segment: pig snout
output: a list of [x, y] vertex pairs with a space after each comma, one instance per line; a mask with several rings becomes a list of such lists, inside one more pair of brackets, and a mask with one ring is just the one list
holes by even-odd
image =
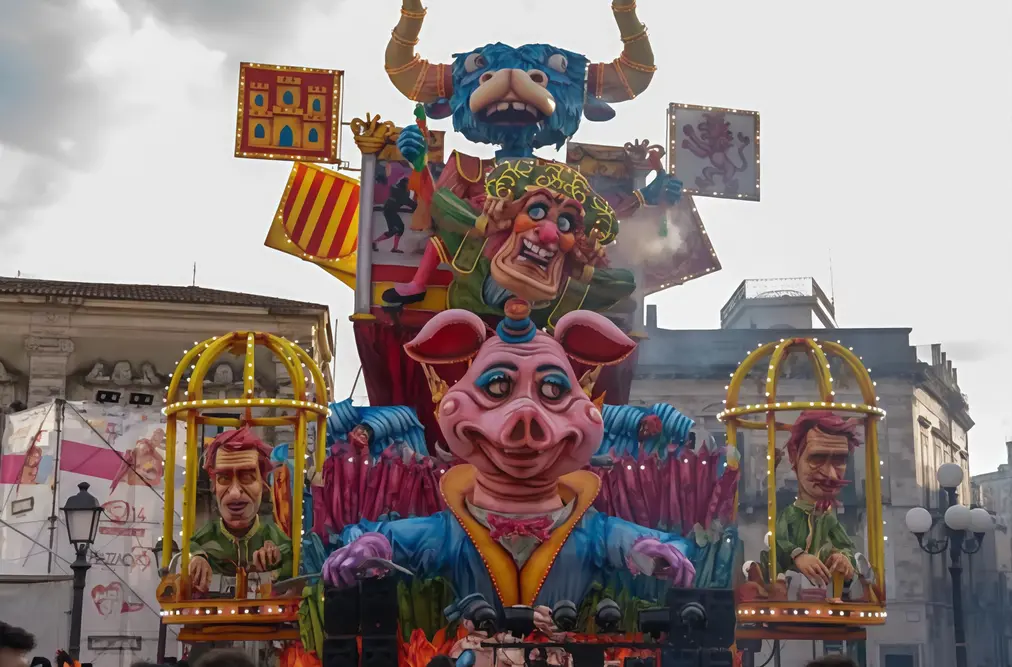
[[528, 448], [539, 451], [552, 447], [556, 442], [549, 420], [542, 410], [533, 405], [523, 405], [513, 410], [505, 419], [499, 439], [502, 446], [507, 449], [513, 449]]

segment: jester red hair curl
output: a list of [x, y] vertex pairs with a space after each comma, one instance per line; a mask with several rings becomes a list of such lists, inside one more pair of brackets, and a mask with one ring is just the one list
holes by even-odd
[[860, 422], [855, 419], [845, 419], [829, 411], [804, 411], [792, 426], [791, 435], [785, 447], [787, 451], [792, 468], [796, 469], [797, 463], [804, 449], [807, 434], [813, 429], [817, 429], [823, 433], [829, 435], [846, 437], [851, 452], [860, 445], [857, 433]]
[[213, 474], [217, 452], [221, 449], [231, 452], [238, 452], [252, 450], [258, 453], [258, 465], [262, 479], [266, 480], [272, 469], [270, 461], [270, 456], [272, 449], [256, 436], [248, 426], [239, 429], [224, 432], [215, 437], [206, 449], [204, 457], [204, 468], [209, 474]]

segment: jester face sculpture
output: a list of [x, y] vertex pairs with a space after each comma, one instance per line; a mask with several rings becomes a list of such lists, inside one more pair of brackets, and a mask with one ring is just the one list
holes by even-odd
[[514, 206], [512, 230], [505, 236], [499, 249], [492, 258], [490, 272], [497, 283], [513, 293], [534, 301], [549, 301], [555, 298], [561, 285], [566, 257], [576, 244], [578, 233], [582, 239], [583, 208], [577, 201], [546, 189], [536, 189], [524, 195]]
[[485, 340], [485, 324], [476, 316], [465, 311], [447, 311], [434, 317], [407, 348], [409, 355], [424, 363], [442, 363], [475, 355], [466, 375], [444, 395], [438, 411], [438, 421], [451, 452], [477, 468], [477, 485], [492, 504], [509, 504], [509, 498], [535, 498], [541, 491], [554, 495], [559, 477], [585, 467], [598, 448], [603, 436], [602, 414], [583, 391], [570, 359], [591, 365], [616, 363], [631, 352], [636, 345], [606, 318], [586, 311], [573, 312], [559, 321], [553, 336], [536, 330], [529, 318], [529, 305], [514, 299], [506, 305], [506, 315], [494, 337]]
[[456, 55], [453, 64], [431, 64], [414, 53], [425, 14], [420, 0], [402, 0], [401, 20], [393, 32], [386, 53], [386, 70], [393, 83], [407, 98], [427, 104], [429, 117], [442, 118], [452, 115], [455, 129], [471, 141], [503, 146], [500, 157], [522, 157], [531, 155], [534, 148], [562, 144], [578, 130], [582, 114], [592, 121], [608, 120], [615, 115], [607, 103], [631, 100], [647, 88], [655, 71], [653, 55], [644, 25], [637, 20], [634, 0], [614, 0], [612, 7], [625, 46], [619, 58], [612, 63], [589, 63], [585, 56], [552, 46], [534, 43], [516, 48], [498, 43]]

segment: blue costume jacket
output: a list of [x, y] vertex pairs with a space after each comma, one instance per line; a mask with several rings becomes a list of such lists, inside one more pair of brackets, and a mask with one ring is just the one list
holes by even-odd
[[560, 478], [560, 493], [565, 502], [575, 501], [570, 518], [552, 532], [550, 539], [539, 546], [519, 570], [513, 558], [467, 510], [465, 500], [473, 486], [475, 471], [471, 465], [459, 465], [450, 469], [441, 479], [441, 487], [448, 509], [433, 516], [386, 522], [363, 522], [343, 530], [342, 542], [346, 544], [365, 532], [379, 532], [391, 542], [395, 562], [413, 571], [422, 579], [441, 577], [450, 582], [459, 596], [480, 592], [489, 602], [497, 600], [501, 606], [526, 605], [552, 605], [561, 600], [580, 602], [594, 583], [603, 583], [614, 573], [627, 570], [626, 557], [636, 540], [649, 536], [673, 544], [691, 560], [695, 545], [683, 538], [640, 527], [632, 523], [596, 512], [591, 506], [600, 489], [600, 479], [593, 472], [579, 471]]

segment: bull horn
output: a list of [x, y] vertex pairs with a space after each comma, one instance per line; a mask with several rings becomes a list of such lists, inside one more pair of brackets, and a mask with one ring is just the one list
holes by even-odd
[[426, 12], [420, 0], [402, 0], [401, 17], [397, 25], [392, 32], [385, 54], [385, 67], [390, 80], [399, 91], [411, 100], [429, 104], [449, 97], [452, 93], [452, 70], [450, 66], [439, 64], [433, 65], [422, 59], [414, 52]]
[[654, 56], [645, 25], [640, 22], [637, 16], [635, 0], [613, 0], [612, 9], [620, 32], [624, 47], [620, 57], [611, 63], [595, 63], [590, 65], [588, 73], [588, 92], [590, 96], [608, 102], [620, 102], [633, 99], [647, 89], [656, 70]]

